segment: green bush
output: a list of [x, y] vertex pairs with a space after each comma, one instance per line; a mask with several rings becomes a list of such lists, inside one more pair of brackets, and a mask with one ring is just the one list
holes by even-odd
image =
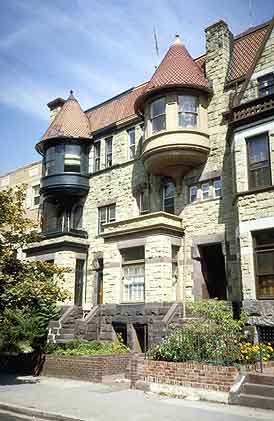
[[88, 341], [80, 340], [74, 340], [64, 344], [47, 344], [45, 351], [48, 354], [54, 355], [73, 356], [90, 356], [110, 354], [119, 353], [126, 353], [130, 351], [128, 347], [127, 348], [119, 338], [117, 341], [111, 342]]
[[239, 360], [240, 354], [239, 343], [243, 336], [243, 328], [246, 318], [243, 313], [240, 320], [234, 320], [231, 308], [224, 302], [213, 300], [207, 300], [188, 304], [188, 310], [192, 315], [192, 319], [185, 323], [184, 327], [180, 328], [171, 329], [168, 336], [150, 350], [149, 354], [152, 359], [159, 360], [180, 362], [187, 361], [194, 361], [225, 364], [227, 365]]

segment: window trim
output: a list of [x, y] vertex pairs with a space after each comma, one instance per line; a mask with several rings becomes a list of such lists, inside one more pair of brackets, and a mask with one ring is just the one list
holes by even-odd
[[[150, 121], [151, 133], [154, 134], [166, 129], [166, 109], [167, 101], [165, 96], [162, 96], [158, 98], [153, 100], [149, 105], [149, 117]], [[152, 108], [153, 104], [161, 100], [164, 100], [164, 113], [162, 113], [152, 116]], [[157, 118], [162, 117], [160, 116], [165, 116], [165, 118], [164, 122], [165, 122], [164, 126], [165, 127], [158, 130], [154, 130], [153, 127], [153, 121]]]
[[[198, 127], [199, 123], [199, 97], [194, 95], [189, 95], [184, 94], [180, 95], [177, 95], [177, 105], [178, 123], [178, 127], [185, 129], [194, 129]], [[180, 109], [180, 103], [179, 98], [182, 97], [180, 98], [188, 97], [195, 98], [196, 106], [196, 110], [195, 112], [191, 111], [185, 111]], [[180, 123], [180, 116], [183, 115], [191, 115], [196, 117], [196, 124], [192, 126], [184, 126], [181, 124]]]
[[[259, 133], [249, 137], [245, 138], [246, 144], [247, 161], [248, 181], [248, 190], [255, 190], [263, 187], [267, 187], [272, 186], [272, 179], [271, 162], [270, 149], [269, 132], [262, 132], [264, 133]], [[253, 139], [260, 136], [264, 136], [265, 135], [267, 147], [267, 159], [268, 165], [266, 166], [260, 166], [259, 168], [255, 168], [255, 171], [259, 169], [266, 168], [268, 168], [270, 183], [268, 184], [252, 186], [251, 179], [251, 170], [252, 172], [251, 166], [255, 164], [250, 164], [250, 149], [249, 142]], [[257, 162], [255, 165], [258, 165]], [[261, 161], [259, 162], [263, 162], [265, 161]]]

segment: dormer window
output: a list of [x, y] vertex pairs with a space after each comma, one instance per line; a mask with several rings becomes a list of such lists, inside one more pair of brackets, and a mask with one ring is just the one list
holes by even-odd
[[274, 93], [274, 73], [272, 72], [273, 73], [269, 73], [263, 76], [258, 78], [258, 83], [259, 95], [260, 97], [263, 96], [269, 95]]
[[178, 121], [179, 127], [188, 128], [193, 128], [197, 127], [198, 108], [198, 104], [197, 97], [188, 95], [181, 95], [179, 96], [178, 97]]
[[153, 133], [166, 129], [166, 101], [165, 97], [163, 97], [158, 99], [151, 103], [150, 108], [150, 116], [152, 132]]

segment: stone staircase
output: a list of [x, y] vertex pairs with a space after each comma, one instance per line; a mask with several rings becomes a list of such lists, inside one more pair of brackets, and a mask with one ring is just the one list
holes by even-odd
[[65, 343], [70, 341], [76, 338], [76, 333], [75, 328], [77, 320], [81, 320], [83, 317], [83, 312], [82, 307], [74, 306], [70, 306], [66, 308], [58, 321], [52, 321], [49, 323], [48, 342], [51, 343]]
[[244, 379], [238, 392], [237, 400], [234, 403], [244, 406], [259, 408], [264, 409], [270, 409], [274, 410], [274, 376], [270, 375], [258, 374], [247, 374]]

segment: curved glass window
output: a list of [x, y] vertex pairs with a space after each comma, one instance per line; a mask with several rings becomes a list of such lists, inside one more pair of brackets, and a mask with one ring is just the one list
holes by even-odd
[[166, 129], [166, 101], [165, 97], [163, 97], [158, 99], [151, 103], [150, 108], [150, 116], [152, 131], [153, 133], [162, 130]]
[[79, 145], [71, 145], [67, 144], [66, 146], [65, 144], [64, 166], [64, 172], [73, 172], [80, 173], [81, 171], [81, 146]]
[[182, 96], [178, 96], [178, 123], [180, 127], [189, 128], [193, 128], [197, 127], [198, 107], [198, 102], [197, 97], [188, 95], [180, 95]]
[[55, 146], [52, 146], [46, 150], [44, 161], [45, 165], [44, 167], [45, 169], [45, 176], [47, 176], [55, 173]]

